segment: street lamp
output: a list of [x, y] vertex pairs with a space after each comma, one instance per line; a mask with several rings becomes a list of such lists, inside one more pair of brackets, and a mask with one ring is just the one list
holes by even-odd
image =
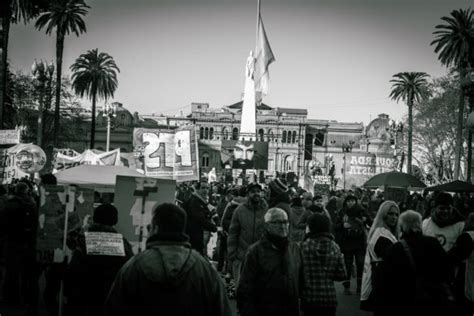
[[48, 63], [41, 60], [39, 62], [35, 60], [32, 66], [32, 72], [33, 78], [37, 81], [40, 94], [38, 108], [38, 113], [37, 140], [36, 142], [38, 146], [42, 147], [43, 124], [44, 98], [45, 96], [46, 84], [48, 81], [48, 87], [51, 87], [51, 84], [54, 72], [54, 66], [52, 62]]
[[461, 87], [464, 95], [468, 97], [469, 101], [470, 114], [468, 118], [467, 127], [469, 128], [468, 135], [468, 154], [467, 161], [468, 159], [467, 166], [467, 182], [471, 182], [473, 173], [472, 154], [472, 133], [474, 129], [474, 96], [474, 68], [471, 68], [463, 79], [461, 83]]
[[116, 116], [116, 105], [117, 104], [113, 103], [110, 105], [109, 103], [105, 102], [103, 113], [104, 114], [102, 115], [107, 117], [107, 129], [106, 148], [106, 152], [109, 152], [110, 140], [111, 118]]

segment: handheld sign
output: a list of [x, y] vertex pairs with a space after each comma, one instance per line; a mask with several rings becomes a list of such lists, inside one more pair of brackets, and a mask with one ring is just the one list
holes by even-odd
[[87, 255], [92, 255], [115, 256], [125, 256], [124, 246], [123, 241], [123, 236], [118, 233], [94, 232], [85, 232], [86, 248]]

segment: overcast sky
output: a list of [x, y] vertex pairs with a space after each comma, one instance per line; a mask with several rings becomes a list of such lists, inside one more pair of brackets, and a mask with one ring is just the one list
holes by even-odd
[[[273, 107], [307, 108], [310, 118], [338, 120], [344, 122], [368, 122], [380, 113], [386, 113], [398, 120], [406, 114], [406, 106], [389, 101], [391, 75], [404, 71], [423, 71], [435, 77], [446, 74], [447, 70], [439, 63], [430, 43], [433, 39], [434, 26], [442, 22], [440, 18], [449, 14], [452, 10], [472, 6], [472, 0], [262, 0], [262, 15], [268, 38], [276, 59], [270, 66], [270, 90], [263, 102]], [[63, 63], [64, 74], [69, 73], [69, 67], [80, 54], [95, 48], [112, 55], [120, 69], [119, 84], [114, 100], [122, 103], [130, 110], [143, 114], [160, 113], [170, 115], [189, 112], [191, 102], [206, 102], [216, 108], [239, 101], [244, 88], [244, 72], [247, 55], [255, 46], [257, 0], [127, 0], [89, 0], [90, 12], [86, 17], [87, 33], [77, 38], [74, 34], [66, 38]], [[55, 39], [35, 30], [33, 25], [18, 24], [11, 27], [9, 59], [13, 69], [29, 72], [34, 59], [55, 60]]]

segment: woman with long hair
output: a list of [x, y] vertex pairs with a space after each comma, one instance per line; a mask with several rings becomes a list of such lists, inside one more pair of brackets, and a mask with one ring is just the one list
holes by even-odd
[[369, 231], [367, 241], [368, 244], [365, 256], [364, 267], [360, 300], [361, 300], [361, 309], [371, 311], [376, 311], [377, 309], [375, 305], [377, 301], [377, 280], [378, 266], [381, 262], [383, 256], [388, 248], [395, 243], [396, 243], [399, 235], [398, 218], [400, 211], [396, 202], [392, 201], [385, 201], [380, 206], [378, 210], [373, 223]]

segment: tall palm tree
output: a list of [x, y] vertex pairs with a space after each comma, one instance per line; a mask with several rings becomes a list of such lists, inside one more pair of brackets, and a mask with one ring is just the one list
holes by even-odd
[[[469, 67], [474, 67], [474, 23], [473, 12], [470, 8], [466, 10], [460, 9], [451, 12], [450, 16], [440, 18], [446, 23], [435, 26], [436, 30], [434, 33], [436, 39], [432, 41], [431, 45], [435, 45], [435, 53], [438, 53], [438, 58], [442, 64], [448, 67], [454, 67], [459, 73], [460, 82], [463, 82]], [[454, 177], [456, 181], [459, 177], [461, 155], [463, 140], [464, 99], [465, 99], [464, 91], [460, 90], [459, 103], [458, 122], [456, 140], [455, 164]]]
[[392, 84], [392, 90], [389, 97], [397, 102], [401, 99], [408, 105], [408, 141], [407, 164], [407, 173], [412, 174], [412, 144], [413, 122], [413, 108], [414, 102], [419, 102], [423, 99], [427, 98], [429, 94], [427, 87], [427, 82], [426, 78], [430, 76], [423, 72], [403, 72], [393, 75], [393, 80], [389, 80]]
[[0, 55], [0, 129], [3, 128], [4, 118], [4, 109], [7, 81], [8, 78], [7, 73], [7, 59], [9, 36], [9, 32], [11, 23], [17, 23], [22, 21], [26, 23], [31, 19], [37, 16], [42, 10], [46, 8], [47, 0], [2, 0], [0, 3], [0, 22], [1, 26], [0, 33], [0, 49], [1, 47]]
[[81, 0], [55, 0], [50, 3], [48, 10], [40, 15], [35, 24], [36, 28], [39, 30], [45, 28], [46, 34], [51, 35], [54, 29], [56, 30], [56, 80], [54, 126], [53, 132], [54, 146], [58, 145], [60, 109], [61, 84], [62, 66], [62, 61], [65, 36], [74, 33], [78, 36], [82, 33], [86, 32], [86, 27], [83, 18], [87, 13], [87, 9], [91, 8]]
[[93, 149], [95, 142], [95, 124], [96, 102], [97, 98], [102, 98], [106, 100], [110, 97], [113, 97], [115, 91], [118, 85], [117, 76], [117, 72], [120, 72], [112, 56], [102, 52], [98, 53], [98, 49], [93, 49], [84, 54], [81, 54], [71, 66], [70, 68], [73, 73], [72, 76], [72, 85], [75, 93], [81, 97], [86, 95], [92, 100], [92, 112], [91, 133], [90, 148]]

